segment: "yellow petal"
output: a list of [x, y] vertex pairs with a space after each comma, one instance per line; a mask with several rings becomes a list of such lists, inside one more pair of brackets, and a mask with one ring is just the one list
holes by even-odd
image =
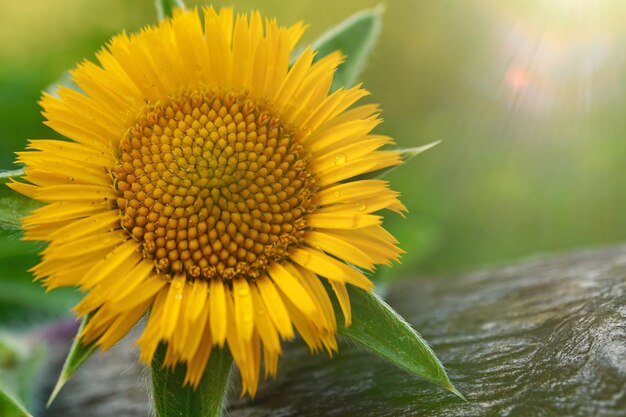
[[368, 270], [372, 270], [375, 268], [371, 257], [355, 246], [335, 235], [334, 235], [320, 231], [309, 231], [304, 234], [304, 240], [310, 245], [321, 249], [328, 253], [357, 266]]
[[257, 287], [253, 285], [251, 287], [251, 293], [255, 310], [255, 323], [260, 337], [263, 343], [264, 349], [265, 351], [280, 352], [281, 350], [279, 337], [276, 329], [262, 300], [261, 296]]
[[243, 278], [238, 278], [233, 280], [233, 289], [235, 312], [237, 327], [239, 334], [239, 338], [244, 342], [249, 342], [254, 328], [254, 307], [249, 285], [247, 279]]
[[316, 316], [318, 313], [315, 303], [307, 291], [289, 271], [283, 266], [276, 262], [274, 262], [268, 267], [268, 272], [273, 281], [276, 285], [294, 304], [299, 309], [308, 316]]
[[178, 319], [182, 303], [183, 293], [186, 283], [186, 279], [184, 275], [177, 275], [172, 280], [170, 284], [166, 300], [163, 308], [164, 310], [162, 321], [162, 337], [165, 339], [169, 339], [172, 335], [177, 324]]
[[330, 280], [341, 282], [346, 282], [367, 290], [371, 290], [373, 286], [372, 282], [361, 273], [349, 266], [328, 256], [321, 252], [311, 248], [302, 249], [297, 248], [290, 250], [290, 255], [292, 260], [301, 266], [313, 272]]
[[267, 276], [263, 276], [256, 280], [256, 284], [266, 309], [278, 331], [283, 339], [292, 339], [294, 336], [292, 324], [287, 310], [273, 282]]
[[224, 287], [222, 281], [218, 279], [214, 279], [210, 281], [209, 303], [210, 307], [210, 312], [209, 316], [211, 333], [214, 341], [221, 346], [223, 346], [227, 335], [227, 325], [226, 296]]
[[323, 212], [319, 210], [305, 216], [306, 221], [308, 226], [314, 228], [352, 229], [363, 228], [381, 224], [382, 220], [381, 216], [364, 213], [362, 213], [354, 209], [350, 211], [334, 212]]

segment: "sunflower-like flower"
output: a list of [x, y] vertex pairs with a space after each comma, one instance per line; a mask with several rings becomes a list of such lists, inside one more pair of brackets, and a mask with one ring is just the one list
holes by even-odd
[[11, 188], [46, 204], [24, 219], [25, 238], [50, 242], [33, 272], [49, 289], [75, 285], [87, 294], [74, 309], [81, 316], [93, 313], [80, 338], [105, 350], [117, 342], [149, 311], [146, 327], [138, 341], [141, 360], [150, 363], [160, 342], [167, 344], [164, 366], [186, 363], [186, 383], [197, 387], [213, 347], [227, 345], [241, 373], [244, 393], [255, 394], [263, 355], [265, 374], [275, 375], [282, 341], [294, 338], [295, 329], [312, 350], [336, 351], [337, 322], [328, 291], [335, 293], [347, 326], [352, 320], [346, 283], [370, 291], [374, 286], [362, 272], [397, 259], [400, 253], [394, 238], [381, 226], [382, 217], [374, 213], [386, 208], [400, 213], [405, 209], [386, 182], [359, 177], [401, 163], [399, 153], [379, 149], [393, 142], [389, 137], [370, 133], [381, 121], [377, 105], [354, 105], [368, 93], [359, 86], [329, 93], [334, 71], [344, 58], [337, 52], [316, 60], [314, 51], [307, 47], [291, 65], [292, 52], [305, 28], [301, 22], [285, 29], [255, 13], [234, 17], [231, 9], [204, 9], [202, 20], [198, 11], [179, 11], [174, 17], [133, 35], [119, 34], [97, 56], [99, 64], [85, 60], [71, 74], [80, 91], [60, 87], [56, 96], [45, 94], [41, 102], [49, 126], [70, 140], [32, 140], [17, 161], [26, 165], [24, 182], [12, 182]]

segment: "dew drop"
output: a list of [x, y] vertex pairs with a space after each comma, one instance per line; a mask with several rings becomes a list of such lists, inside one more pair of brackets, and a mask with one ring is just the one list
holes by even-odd
[[238, 294], [241, 296], [245, 296], [249, 294], [249, 292], [248, 288], [241, 288], [238, 290]]
[[363, 203], [356, 203], [355, 206], [356, 210], [360, 212], [364, 212], [367, 208], [367, 205]]
[[341, 197], [341, 192], [339, 191], [334, 191], [333, 194], [334, 197], [338, 199], [339, 198]]
[[176, 294], [175, 297], [176, 300], [181, 300], [183, 298], [182, 294]]
[[335, 157], [335, 165], [337, 166], [341, 166], [345, 164], [346, 162], [346, 156], [343, 154], [337, 154]]

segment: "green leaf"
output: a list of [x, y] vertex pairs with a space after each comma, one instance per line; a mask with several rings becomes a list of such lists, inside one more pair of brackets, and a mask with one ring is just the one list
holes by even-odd
[[84, 93], [73, 80], [72, 76], [69, 72], [65, 72], [54, 82], [48, 85], [45, 90], [48, 93], [58, 98], [59, 88], [64, 87], [80, 92], [84, 94]]
[[379, 179], [383, 178], [389, 173], [400, 167], [404, 166], [411, 160], [418, 155], [436, 146], [443, 141], [436, 141], [429, 144], [417, 147], [410, 148], [390, 149], [393, 151], [399, 152], [404, 164], [382, 169], [383, 170], [376, 171], [359, 176], [358, 179], [373, 179], [371, 178]]
[[24, 170], [22, 169], [18, 169], [16, 170], [4, 171], [0, 171], [0, 181], [5, 182], [9, 179], [13, 177], [17, 177], [22, 175], [24, 174]]
[[372, 51], [381, 30], [382, 15], [385, 7], [380, 6], [358, 12], [321, 35], [313, 44], [313, 48], [318, 51], [316, 60], [334, 51], [339, 50], [346, 56], [346, 61], [339, 67], [335, 73], [331, 90], [333, 91], [341, 87], [350, 87], [354, 85], [364, 68], [368, 57]]
[[151, 366], [153, 397], [157, 417], [183, 416], [188, 417], [221, 417], [232, 366], [232, 358], [228, 348], [213, 348], [201, 381], [199, 385], [195, 390], [189, 386], [183, 386], [186, 367], [180, 363], [175, 369], [163, 368], [163, 363], [167, 345], [161, 344], [157, 350]]
[[183, 0], [155, 0], [155, 4], [157, 11], [158, 20], [162, 20], [166, 18], [172, 17], [175, 8], [185, 9], [185, 6]]
[[6, 184], [13, 178], [23, 175], [23, 169], [8, 171], [0, 171], [0, 228], [11, 229], [16, 230], [20, 228], [21, 224], [21, 218], [29, 213], [36, 208], [40, 207], [42, 204], [10, 189]]
[[17, 399], [11, 394], [7, 390], [0, 388], [0, 416], [5, 417], [33, 417]]
[[[339, 334], [360, 345], [410, 373], [426, 379], [448, 390], [463, 399], [464, 398], [451, 383], [443, 366], [427, 343], [409, 324], [378, 296], [358, 288], [348, 287], [354, 320], [347, 329], [343, 324], [343, 319], [338, 319], [339, 329]], [[341, 314], [335, 299], [333, 299], [336, 311]]]
[[418, 155], [438, 145], [443, 141], [439, 140], [422, 146], [410, 148], [402, 148], [397, 150], [401, 155], [402, 158], [405, 163], [409, 161]]
[[47, 406], [50, 406], [65, 384], [88, 358], [93, 354], [96, 349], [95, 342], [85, 345], [80, 341], [79, 336], [84, 328], [92, 317], [94, 313], [89, 313], [82, 321], [62, 369], [61, 373], [53, 390], [47, 402]]
[[34, 393], [34, 386], [33, 381], [37, 380], [44, 363], [45, 351], [44, 346], [20, 336], [2, 332], [0, 336], [0, 416], [12, 417], [17, 416], [28, 416], [32, 415], [26, 410], [33, 405]]
[[0, 322], [2, 328], [8, 328], [23, 329], [30, 326], [40, 327], [43, 322], [69, 316], [69, 309], [80, 300], [80, 294], [75, 288], [60, 288], [50, 293], [46, 293], [40, 282], [32, 282], [32, 273], [27, 271], [40, 261], [37, 254], [43, 247], [40, 242], [24, 241], [20, 239], [20, 234], [17, 230], [0, 230], [0, 289]]

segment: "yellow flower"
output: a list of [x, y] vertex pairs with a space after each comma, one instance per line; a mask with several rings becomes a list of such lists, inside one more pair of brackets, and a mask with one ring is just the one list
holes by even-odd
[[388, 264], [401, 254], [394, 239], [381, 225], [380, 209], [406, 210], [384, 180], [358, 179], [360, 175], [400, 164], [399, 153], [378, 149], [393, 142], [389, 137], [369, 133], [381, 122], [377, 105], [353, 105], [368, 93], [359, 86], [329, 94], [333, 73], [343, 58], [338, 52], [314, 61], [315, 52], [307, 47], [290, 68], [290, 56], [305, 27], [301, 22], [285, 29], [255, 13], [233, 17], [232, 9], [206, 9], [202, 20], [197, 11], [178, 12], [173, 18], [133, 35], [119, 34], [97, 56], [99, 65], [86, 60], [71, 73], [80, 91], [60, 87], [57, 97], [45, 94], [41, 103], [49, 126], [70, 140], [33, 140], [17, 160], [25, 165], [25, 183], [13, 182], [11, 188], [47, 204], [24, 219], [25, 239], [49, 241], [33, 274], [49, 288], [77, 286], [87, 294], [74, 310], [81, 316], [94, 313], [81, 335], [83, 343], [95, 342], [102, 350], [111, 347], [149, 311], [146, 327], [138, 341], [143, 361], [150, 363], [160, 342], [167, 342], [165, 366], [187, 363], [186, 382], [197, 387], [213, 347], [227, 345], [241, 372], [244, 393], [255, 395], [263, 352], [265, 375], [275, 375], [282, 341], [294, 338], [294, 328], [312, 350], [336, 351], [337, 320], [326, 288], [333, 288], [348, 326], [352, 317], [346, 283], [370, 291], [373, 284], [359, 269], [372, 271], [376, 264]]

